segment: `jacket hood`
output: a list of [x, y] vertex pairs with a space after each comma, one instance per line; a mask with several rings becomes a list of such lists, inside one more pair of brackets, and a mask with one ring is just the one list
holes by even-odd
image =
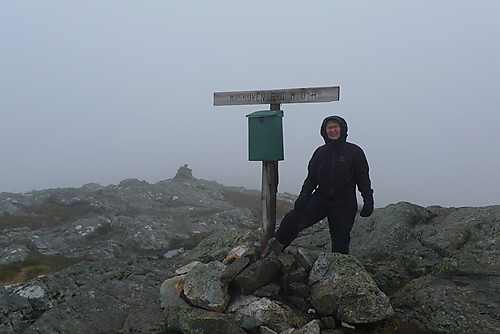
[[[324, 140], [327, 145], [330, 142], [346, 142], [348, 128], [347, 123], [342, 117], [338, 116], [327, 116], [323, 121], [321, 125], [320, 132], [320, 133]], [[326, 131], [326, 125], [328, 121], [335, 121], [339, 123], [341, 127], [341, 133], [340, 138], [336, 140], [332, 140], [328, 138]]]

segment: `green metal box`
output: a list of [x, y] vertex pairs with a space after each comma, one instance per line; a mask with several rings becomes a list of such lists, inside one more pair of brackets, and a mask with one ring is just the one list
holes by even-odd
[[251, 161], [275, 161], [284, 160], [283, 137], [283, 128], [282, 126], [283, 110], [264, 110], [262, 111], [257, 111], [247, 115], [248, 119], [248, 130], [249, 160]]

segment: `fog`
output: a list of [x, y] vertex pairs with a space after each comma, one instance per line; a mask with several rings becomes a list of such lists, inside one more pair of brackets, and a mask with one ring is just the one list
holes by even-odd
[[297, 194], [306, 175], [307, 163], [316, 147], [324, 143], [318, 131], [324, 116], [340, 115], [348, 121], [350, 141], [362, 147], [368, 159], [377, 208], [404, 200], [420, 205], [477, 206], [500, 204], [500, 103], [499, 94], [500, 62], [500, 1], [469, 1], [453, 0], [431, 1], [326, 1], [307, 2], [275, 1], [72, 1], [55, 0], [49, 1], [0, 1], [0, 93], [1, 131], [0, 192], [26, 192], [35, 189], [81, 186], [92, 181], [106, 186], [131, 177], [154, 183], [174, 176], [179, 166], [188, 163], [195, 177], [260, 190], [262, 163], [248, 160], [248, 113], [269, 108], [269, 105], [213, 106], [213, 92], [332, 86], [341, 86], [340, 102], [303, 104], [282, 104], [285, 160], [279, 162], [279, 191]]

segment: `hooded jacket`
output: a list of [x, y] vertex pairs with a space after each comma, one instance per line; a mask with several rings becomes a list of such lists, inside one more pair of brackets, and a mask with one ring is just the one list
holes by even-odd
[[[301, 190], [300, 194], [308, 196], [314, 192], [319, 194], [327, 205], [338, 206], [351, 206], [357, 209], [356, 189], [356, 185], [366, 203], [369, 201], [373, 202], [373, 192], [369, 175], [369, 166], [365, 155], [362, 149], [358, 146], [352, 143], [346, 141], [348, 128], [347, 123], [341, 116], [329, 116], [322, 121], [320, 133], [324, 140], [325, 144], [317, 148], [310, 159], [308, 166], [308, 173]], [[341, 132], [339, 139], [333, 140], [328, 138], [326, 131], [326, 124], [330, 121], [335, 121], [340, 124]]]

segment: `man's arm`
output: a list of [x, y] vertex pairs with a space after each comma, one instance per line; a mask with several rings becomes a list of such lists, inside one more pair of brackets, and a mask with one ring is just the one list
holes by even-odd
[[298, 212], [305, 208], [307, 204], [312, 193], [316, 188], [318, 184], [315, 163], [315, 159], [318, 150], [316, 150], [310, 160], [308, 164], [308, 172], [306, 178], [303, 183], [301, 190], [297, 199], [294, 205], [294, 210]]
[[358, 189], [362, 195], [363, 201], [363, 207], [360, 213], [361, 217], [367, 217], [371, 215], [373, 211], [374, 207], [374, 203], [373, 190], [371, 187], [371, 181], [369, 175], [369, 164], [363, 151], [360, 147], [359, 150], [358, 161], [356, 167], [356, 182]]

